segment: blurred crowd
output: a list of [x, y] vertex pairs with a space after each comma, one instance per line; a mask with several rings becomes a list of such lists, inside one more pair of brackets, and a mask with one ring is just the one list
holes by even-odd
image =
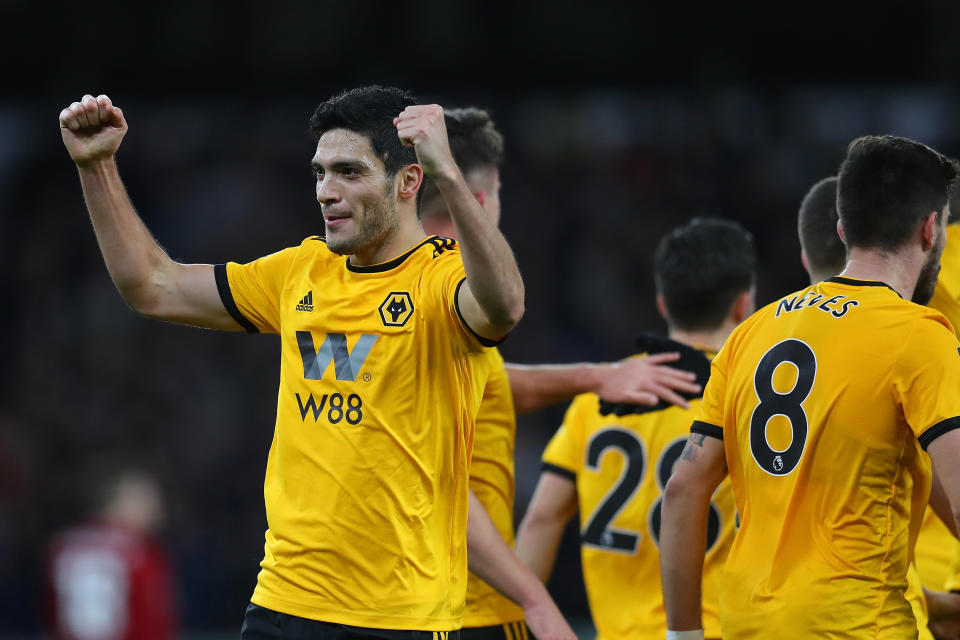
[[[275, 416], [279, 341], [274, 337], [222, 334], [151, 322], [126, 309], [105, 271], [84, 207], [74, 167], [63, 149], [55, 123], [59, 109], [80, 96], [67, 96], [54, 108], [25, 101], [0, 102], [0, 356], [0, 635], [42, 632], [49, 545], [58, 532], [92, 518], [104, 471], [137, 468], [157, 479], [165, 497], [166, 518], [157, 535], [172, 561], [180, 620], [185, 630], [237, 629], [254, 584], [264, 540], [263, 477]], [[915, 138], [949, 154], [960, 153], [960, 95], [940, 88], [862, 89], [593, 91], [523, 95], [419, 92], [421, 99], [456, 107], [473, 104], [490, 109], [508, 144], [502, 177], [503, 229], [516, 253], [527, 288], [526, 316], [502, 349], [506, 360], [524, 363], [611, 360], [630, 354], [635, 333], [665, 330], [653, 304], [651, 254], [661, 234], [696, 215], [718, 215], [740, 221], [757, 239], [761, 268], [758, 305], [805, 284], [796, 237], [796, 210], [812, 183], [835, 172], [850, 140], [865, 133], [891, 133]], [[313, 101], [291, 99], [270, 103], [216, 101], [140, 103], [115, 94], [131, 125], [117, 158], [136, 207], [156, 237], [174, 258], [190, 262], [247, 261], [324, 232], [309, 167], [312, 144], [305, 132]], [[519, 419], [517, 453], [517, 514], [521, 514], [538, 475], [540, 451], [563, 415], [560, 407]], [[566, 547], [550, 585], [562, 609], [585, 615], [576, 546]]]

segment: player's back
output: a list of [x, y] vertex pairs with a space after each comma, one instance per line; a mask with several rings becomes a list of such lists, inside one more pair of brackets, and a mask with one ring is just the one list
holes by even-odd
[[909, 551], [915, 541], [930, 487], [929, 461], [919, 448], [934, 437], [939, 422], [952, 416], [937, 417], [936, 388], [913, 384], [913, 372], [956, 343], [939, 313], [904, 300], [885, 284], [837, 277], [785, 297], [757, 312], [733, 333], [715, 362], [711, 382], [697, 428], [724, 425], [725, 451], [742, 524], [730, 554], [720, 605], [725, 639], [775, 634], [779, 637], [916, 638], [916, 623], [904, 595]]
[[[660, 507], [662, 491], [686, 443], [699, 400], [693, 399], [689, 410], [663, 404], [656, 407], [603, 406], [596, 394], [582, 394], [573, 401], [560, 428], [543, 455], [545, 468], [575, 480], [581, 518], [581, 550], [584, 578], [593, 619], [600, 640], [662, 638], [667, 628], [660, 585], [659, 552]], [[717, 603], [721, 571], [735, 531], [735, 511], [730, 483], [725, 481], [716, 491], [710, 508], [703, 588], [704, 627], [708, 638], [720, 637]], [[705, 354], [675, 342], [659, 339], [662, 344], [656, 351], [681, 351], [683, 358], [672, 366], [698, 372], [698, 383], [705, 383], [710, 365]]]

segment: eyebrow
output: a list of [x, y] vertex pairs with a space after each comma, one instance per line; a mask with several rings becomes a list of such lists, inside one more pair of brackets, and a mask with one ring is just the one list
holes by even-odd
[[[357, 160], [338, 160], [332, 162], [329, 167], [329, 170], [333, 171], [337, 171], [348, 168], [361, 169], [368, 169], [367, 165], [361, 161]], [[315, 160], [311, 160], [310, 165], [315, 170], [327, 170], [322, 163], [318, 162]]]

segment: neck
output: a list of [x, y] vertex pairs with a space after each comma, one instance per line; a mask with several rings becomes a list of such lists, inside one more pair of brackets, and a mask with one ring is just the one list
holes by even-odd
[[694, 348], [705, 348], [715, 352], [720, 350], [727, 338], [736, 326], [737, 323], [728, 318], [721, 327], [713, 330], [688, 331], [671, 327], [668, 334], [669, 338], [673, 340]]
[[911, 300], [917, 282], [919, 267], [914, 264], [915, 260], [900, 253], [891, 253], [853, 248], [849, 250], [847, 265], [839, 276], [865, 280], [880, 281], [890, 286], [906, 300]]
[[350, 263], [356, 266], [367, 266], [385, 262], [402, 254], [423, 240], [426, 235], [415, 213], [398, 214], [399, 223], [394, 229], [387, 232], [382, 239], [365, 246], [350, 256]]

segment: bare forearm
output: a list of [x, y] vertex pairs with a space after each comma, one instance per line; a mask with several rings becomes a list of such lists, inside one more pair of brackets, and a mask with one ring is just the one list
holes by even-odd
[[566, 401], [581, 393], [596, 391], [598, 384], [598, 373], [603, 365], [581, 363], [565, 365], [522, 365], [507, 363], [506, 365], [513, 397], [515, 411], [519, 414], [531, 412], [553, 404]]
[[163, 274], [173, 262], [153, 238], [135, 211], [122, 183], [114, 159], [110, 158], [78, 169], [84, 196], [98, 242], [109, 273], [121, 295], [134, 308], [141, 311], [149, 308], [156, 289], [163, 286]]
[[544, 584], [548, 581], [555, 563], [557, 553], [565, 527], [565, 522], [532, 518], [525, 518], [519, 527], [515, 548], [516, 555]]
[[690, 551], [706, 548], [707, 513], [710, 495], [682, 490], [668, 483], [663, 498], [660, 553], [662, 586], [668, 629], [679, 631], [698, 629], [702, 628], [701, 597], [703, 554]]
[[456, 230], [468, 283], [478, 304], [487, 316], [491, 325], [505, 333], [515, 325], [523, 314], [524, 306], [524, 287], [514, 255], [506, 240], [468, 188], [460, 174], [456, 172], [444, 177], [435, 177], [434, 179], [450, 213]]
[[469, 569], [495, 589], [522, 607], [527, 607], [548, 596], [545, 589], [535, 576], [520, 560], [501, 535], [485, 510], [476, 498], [471, 495], [467, 537]]

